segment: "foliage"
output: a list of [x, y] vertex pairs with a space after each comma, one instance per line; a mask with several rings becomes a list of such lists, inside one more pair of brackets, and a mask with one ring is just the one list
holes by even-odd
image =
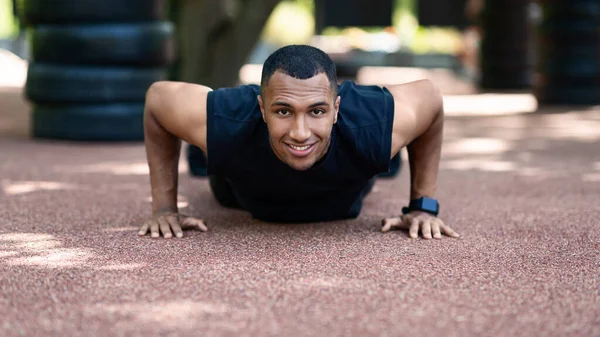
[[17, 23], [13, 15], [13, 11], [12, 0], [0, 0], [0, 39], [11, 38], [16, 34], [17, 30]]
[[263, 41], [276, 45], [301, 44], [308, 44], [314, 33], [315, 20], [313, 15], [312, 0], [297, 0], [295, 1], [283, 1], [277, 6], [269, 18], [265, 26], [262, 36]]

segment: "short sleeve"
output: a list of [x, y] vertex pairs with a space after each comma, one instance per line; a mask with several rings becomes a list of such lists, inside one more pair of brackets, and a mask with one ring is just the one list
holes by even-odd
[[339, 94], [341, 98], [338, 120], [338, 128], [346, 144], [354, 150], [353, 157], [366, 175], [371, 176], [388, 171], [390, 163], [393, 124], [394, 120], [394, 98], [387, 88], [378, 86], [372, 86], [358, 85], [351, 81], [344, 81], [339, 88]]
[[257, 97], [260, 92], [258, 85], [244, 85], [232, 88], [222, 88], [209, 92], [207, 99], [207, 171], [209, 175], [226, 173], [229, 162], [248, 138], [252, 137], [257, 125], [262, 119]]

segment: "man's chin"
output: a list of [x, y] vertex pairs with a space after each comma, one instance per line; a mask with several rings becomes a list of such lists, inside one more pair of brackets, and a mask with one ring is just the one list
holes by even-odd
[[300, 158], [292, 156], [288, 154], [282, 154], [285, 150], [284, 148], [283, 150], [275, 152], [280, 161], [281, 161], [287, 165], [291, 168], [298, 171], [305, 171], [311, 168], [315, 164], [315, 160], [310, 156], [304, 157], [300, 157]]
[[314, 164], [314, 162], [307, 163], [289, 162], [288, 160], [287, 165], [289, 166], [293, 169], [299, 171], [305, 171], [311, 168]]

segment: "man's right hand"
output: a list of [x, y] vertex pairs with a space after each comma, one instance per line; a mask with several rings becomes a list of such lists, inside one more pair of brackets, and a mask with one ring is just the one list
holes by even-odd
[[151, 237], [156, 238], [160, 237], [160, 232], [166, 238], [172, 238], [174, 236], [178, 238], [183, 237], [183, 230], [192, 229], [198, 229], [204, 232], [208, 230], [204, 222], [204, 220], [177, 213], [169, 212], [165, 212], [156, 214], [142, 225], [138, 233], [139, 236], [145, 236], [150, 230]]

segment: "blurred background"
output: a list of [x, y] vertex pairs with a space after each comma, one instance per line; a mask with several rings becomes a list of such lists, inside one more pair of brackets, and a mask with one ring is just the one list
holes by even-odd
[[153, 81], [167, 79], [198, 83], [216, 88], [260, 81], [261, 65], [271, 52], [286, 44], [311, 44], [329, 53], [336, 63], [340, 80], [351, 79], [363, 84], [385, 85], [429, 78], [435, 81], [445, 95], [446, 112], [450, 114], [489, 114], [535, 112], [543, 105], [597, 105], [600, 100], [599, 65], [600, 0], [297, 0], [0, 0], [0, 132], [47, 138], [86, 141], [139, 141], [143, 139], [141, 118], [145, 91]]

